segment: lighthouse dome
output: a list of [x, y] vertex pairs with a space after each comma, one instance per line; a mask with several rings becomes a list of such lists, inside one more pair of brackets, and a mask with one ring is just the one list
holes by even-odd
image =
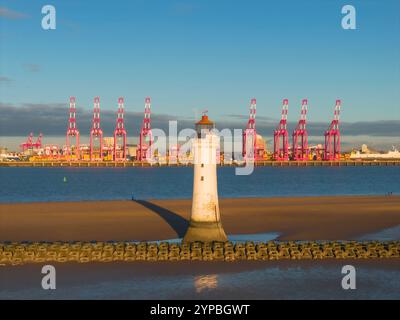
[[201, 120], [197, 122], [195, 126], [198, 137], [201, 137], [201, 134], [209, 131], [213, 129], [214, 129], [215, 125], [213, 121], [210, 120], [206, 114], [203, 114]]

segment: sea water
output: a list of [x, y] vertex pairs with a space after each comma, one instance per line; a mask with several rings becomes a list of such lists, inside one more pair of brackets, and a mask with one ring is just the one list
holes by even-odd
[[[193, 168], [189, 167], [99, 168], [0, 168], [0, 202], [28, 202], [102, 200], [146, 199], [187, 199], [192, 198]], [[375, 167], [256, 167], [253, 173], [247, 176], [235, 176], [235, 168], [229, 167], [218, 168], [218, 179], [219, 197], [224, 198], [253, 197], [279, 197], [333, 195], [384, 195], [388, 193], [400, 194], [400, 168], [395, 166]]]

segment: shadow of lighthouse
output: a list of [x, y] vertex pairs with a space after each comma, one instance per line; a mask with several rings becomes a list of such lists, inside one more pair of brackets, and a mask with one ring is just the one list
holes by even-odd
[[177, 234], [179, 238], [183, 238], [187, 229], [188, 229], [189, 223], [187, 220], [180, 216], [178, 214], [167, 209], [159, 206], [151, 202], [143, 200], [134, 200], [135, 202], [152, 211], [156, 213], [168, 223], [173, 229]]

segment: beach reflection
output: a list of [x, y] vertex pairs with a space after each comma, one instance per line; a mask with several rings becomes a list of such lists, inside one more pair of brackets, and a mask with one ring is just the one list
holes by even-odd
[[196, 276], [194, 279], [194, 285], [197, 293], [201, 293], [205, 290], [216, 289], [218, 285], [218, 275], [216, 274], [213, 274], [209, 275], [204, 275]]

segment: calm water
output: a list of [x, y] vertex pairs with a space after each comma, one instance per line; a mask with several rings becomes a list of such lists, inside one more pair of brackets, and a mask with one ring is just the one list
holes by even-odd
[[[0, 168], [0, 202], [64, 201], [130, 199], [133, 193], [136, 199], [163, 199], [192, 198], [192, 189], [193, 169], [189, 167], [164, 167], [160, 168]], [[380, 195], [390, 192], [400, 195], [400, 167], [309, 167], [305, 168], [291, 167], [278, 168], [264, 167], [256, 168], [253, 174], [248, 176], [236, 176], [234, 168], [224, 167], [218, 169], [219, 189], [220, 197], [264, 197], [287, 196], [338, 195]]]

